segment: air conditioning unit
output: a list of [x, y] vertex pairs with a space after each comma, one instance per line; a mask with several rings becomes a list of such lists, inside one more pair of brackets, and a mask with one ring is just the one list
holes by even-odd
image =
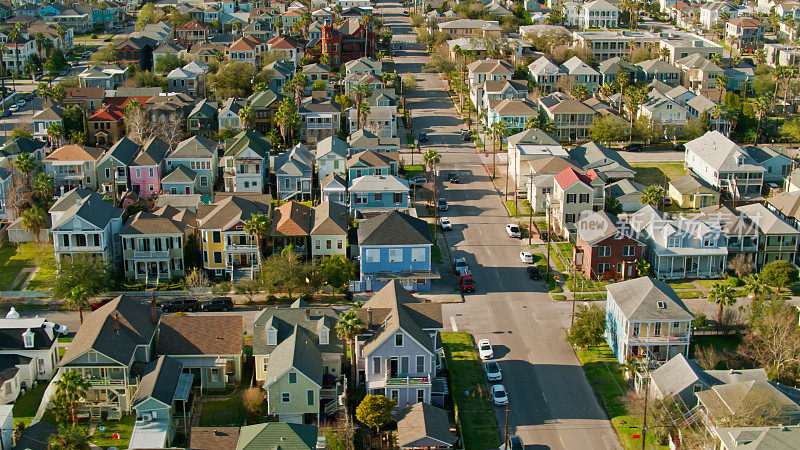
[[142, 420], [146, 422], [148, 422], [152, 421], [152, 416], [149, 414], [143, 414], [142, 416]]

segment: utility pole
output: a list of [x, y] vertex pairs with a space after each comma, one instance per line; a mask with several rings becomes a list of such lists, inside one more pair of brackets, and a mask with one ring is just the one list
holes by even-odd
[[549, 284], [549, 280], [550, 264], [549, 266], [550, 258], [550, 217], [551, 209], [548, 200], [546, 207], [547, 229], [547, 234], [546, 241], [547, 245], [546, 254], [546, 273], [545, 282]]
[[573, 261], [571, 266], [572, 282], [572, 305], [571, 322], [571, 326], [574, 325], [576, 296], [575, 284], [576, 284], [575, 266]]
[[529, 230], [528, 245], [530, 246], [532, 243], [532, 220], [533, 198], [532, 186], [533, 174], [529, 172], [528, 176], [530, 181], [530, 187], [528, 192], [529, 208]]
[[504, 440], [505, 450], [509, 450], [508, 441], [509, 434], [508, 432], [509, 424], [508, 420], [509, 410], [509, 403], [507, 400], [505, 408], [505, 425]]
[[646, 437], [647, 421], [647, 408], [649, 389], [649, 379], [645, 378], [644, 380], [645, 388], [644, 407], [642, 419], [643, 420], [642, 433], [641, 437], [642, 441], [641, 449], [645, 450]]

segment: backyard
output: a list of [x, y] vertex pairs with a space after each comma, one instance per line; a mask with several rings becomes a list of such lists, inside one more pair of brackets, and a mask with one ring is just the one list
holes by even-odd
[[664, 186], [666, 181], [675, 179], [685, 175], [686, 171], [682, 163], [650, 163], [646, 164], [631, 164], [636, 171], [634, 181], [646, 186], [656, 185], [660, 186]]
[[[468, 332], [443, 332], [441, 336], [444, 348], [450, 386], [450, 391], [460, 395], [453, 395], [458, 422], [460, 426], [463, 438], [463, 448], [498, 448], [501, 443], [499, 437], [497, 424], [488, 397], [480, 364], [476, 355], [472, 337]], [[463, 396], [459, 393], [469, 393]]]
[[225, 399], [204, 401], [202, 404], [199, 421], [199, 426], [240, 426], [244, 424], [245, 420], [245, 411], [243, 407], [239, 390]]
[[42, 399], [44, 392], [47, 387], [47, 383], [43, 382], [38, 384], [38, 386], [29, 390], [25, 394], [21, 394], [14, 403], [13, 408], [14, 425], [24, 422], [26, 426], [30, 425], [31, 421], [35, 416]]
[[[113, 447], [120, 448], [127, 448], [133, 431], [135, 420], [135, 416], [131, 414], [122, 417], [119, 421], [114, 420], [102, 422], [98, 423], [93, 435], [90, 437], [90, 441], [97, 446], [105, 448]], [[116, 434], [119, 438], [114, 437]]]
[[[27, 289], [48, 289], [55, 276], [53, 246], [49, 244], [26, 243], [18, 245], [6, 243], [0, 246], [0, 290], [15, 290], [20, 288], [31, 270], [39, 266], [39, 270], [29, 285]], [[19, 274], [25, 269], [29, 269], [23, 276]]]

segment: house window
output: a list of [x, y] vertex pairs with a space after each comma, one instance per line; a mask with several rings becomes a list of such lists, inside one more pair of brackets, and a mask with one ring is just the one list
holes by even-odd
[[221, 241], [221, 232], [219, 231], [212, 231], [212, 243], [220, 243]]
[[566, 199], [566, 203], [576, 203], [576, 194], [567, 194]]
[[424, 373], [425, 371], [425, 357], [419, 354], [416, 358], [416, 373]]
[[399, 399], [399, 392], [397, 389], [394, 389], [390, 390], [390, 399], [395, 401], [396, 403]]
[[289, 372], [288, 377], [288, 383], [291, 384], [296, 384], [297, 382], [297, 373], [295, 372]]
[[655, 323], [654, 326], [654, 335], [657, 336], [661, 336], [661, 323]]
[[320, 332], [319, 337], [319, 341], [320, 345], [328, 345], [329, 343], [329, 330], [325, 329], [321, 329]]
[[574, 223], [575, 221], [575, 214], [566, 214], [565, 218], [565, 222], [568, 223]]
[[422, 262], [426, 261], [426, 249], [422, 248], [413, 248], [411, 254], [412, 252], [411, 256], [412, 262]]
[[221, 264], [222, 262], [222, 252], [218, 251], [214, 251], [213, 254], [214, 263], [217, 264]]
[[282, 403], [290, 403], [291, 399], [291, 396], [289, 392], [283, 392], [281, 395], [281, 399]]
[[671, 236], [668, 241], [668, 247], [680, 247], [680, 244], [681, 240], [680, 236]]
[[394, 193], [393, 196], [393, 203], [402, 203], [403, 199], [402, 197], [402, 193]]
[[403, 343], [404, 335], [401, 333], [397, 333], [399, 334], [395, 334], [395, 347], [403, 347]]
[[609, 257], [611, 254], [611, 247], [609, 246], [599, 246], [598, 256], [603, 257]]
[[109, 168], [106, 168], [105, 171], [105, 176], [106, 178], [110, 178], [111, 176], [111, 172]]
[[219, 368], [210, 368], [210, 381], [213, 382], [219, 382], [220, 380], [220, 375]]
[[331, 250], [332, 248], [332, 241], [330, 240], [326, 240], [326, 248], [327, 250]]
[[381, 371], [381, 359], [379, 356], [375, 356], [372, 360], [372, 373], [375, 374], [379, 374]]
[[365, 250], [366, 256], [366, 261], [369, 262], [373, 263], [380, 262], [380, 250], [378, 249], [367, 249]]
[[703, 242], [703, 246], [706, 247], [714, 247], [716, 243], [716, 239], [714, 235], [709, 235], [704, 237]]
[[389, 262], [402, 262], [403, 258], [403, 250], [401, 249], [389, 249]]
[[627, 245], [623, 247], [623, 256], [633, 256], [635, 253], [635, 246], [633, 245]]
[[694, 384], [692, 390], [693, 388], [693, 393], [696, 393], [701, 391], [702, 389], [702, 385], [700, 384]]
[[374, 196], [374, 200], [377, 201], [382, 201], [382, 194], [380, 193], [375, 193]]
[[633, 325], [633, 337], [637, 337], [639, 334], [640, 326], [641, 325], [637, 323]]
[[579, 203], [588, 203], [589, 201], [589, 194], [580, 194], [580, 199]]
[[154, 176], [154, 170], [153, 168], [149, 168], [148, 171], [149, 178], [153, 178]]
[[24, 347], [27, 348], [33, 348], [34, 344], [34, 337], [33, 333], [29, 330], [28, 330], [23, 334], [24, 342]]
[[135, 171], [135, 175], [137, 179], [141, 178], [141, 175], [140, 168], [136, 168]]
[[314, 240], [315, 244], [315, 248], [316, 250], [320, 250], [321, 248], [321, 244], [320, 240], [316, 239]]
[[599, 263], [598, 266], [597, 275], [601, 275], [607, 272], [610, 268], [610, 264], [608, 263]]
[[315, 403], [315, 399], [314, 390], [309, 389], [308, 391], [307, 389], [307, 405], [309, 406], [313, 406]]
[[277, 330], [273, 328], [272, 328], [267, 331], [267, 345], [272, 346], [278, 345], [277, 344]]

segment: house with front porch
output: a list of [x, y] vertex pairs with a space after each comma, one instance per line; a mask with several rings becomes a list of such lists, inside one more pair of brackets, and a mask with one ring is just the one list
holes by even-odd
[[355, 343], [355, 352], [359, 374], [365, 381], [367, 394], [382, 395], [397, 402], [398, 407], [420, 403], [436, 403], [434, 385], [437, 369], [440, 365], [441, 344], [438, 334], [442, 327], [442, 313], [440, 304], [424, 303], [416, 298], [395, 279], [391, 281], [356, 311], [358, 317], [365, 324]]
[[539, 116], [539, 111], [536, 104], [524, 98], [509, 98], [501, 100], [488, 100], [486, 107], [486, 117], [487, 127], [491, 127], [495, 123], [503, 122], [511, 132], [516, 132], [524, 130], [526, 121], [530, 118]]
[[685, 167], [690, 169], [712, 187], [720, 191], [725, 190], [738, 197], [746, 195], [756, 195], [761, 193], [766, 169], [758, 164], [747, 152], [724, 135], [716, 130], [706, 132], [703, 136], [685, 143]]
[[274, 167], [278, 198], [282, 201], [311, 199], [312, 179], [314, 171], [314, 163], [315, 159], [313, 155], [304, 144], [300, 143], [289, 150], [277, 156], [274, 161]]
[[30, 363], [30, 370], [26, 367], [18, 368], [21, 376], [7, 377], [0, 387], [0, 393], [5, 394], [5, 400], [0, 403], [5, 404], [13, 402], [22, 389], [31, 389], [33, 381], [48, 381], [55, 375], [58, 363], [58, 338], [67, 335], [68, 330], [66, 326], [57, 324], [39, 316], [21, 318], [14, 308], [0, 321], [0, 336], [2, 336], [2, 346], [0, 346], [0, 358], [7, 358], [0, 361], [4, 366], [4, 374], [11, 375], [17, 365], [26, 366]]
[[133, 401], [143, 373], [142, 369], [154, 358], [157, 326], [160, 316], [154, 302], [148, 304], [127, 296], [121, 295], [87, 315], [59, 363], [59, 372], [78, 371], [90, 385], [83, 400], [77, 404], [78, 415], [93, 420], [110, 420], [119, 419], [132, 411]]
[[393, 175], [364, 175], [351, 181], [348, 190], [350, 213], [354, 215], [358, 212], [374, 211], [390, 209], [404, 209], [409, 206], [410, 198], [410, 189], [407, 181]]
[[73, 190], [59, 198], [49, 210], [52, 224], [50, 232], [53, 238], [55, 258], [57, 264], [63, 258], [70, 258], [76, 255], [85, 255], [99, 258], [113, 265], [117, 263], [121, 255], [117, 237], [122, 225], [121, 218], [123, 211], [115, 207], [111, 201], [104, 200], [103, 195], [79, 188]]
[[122, 248], [123, 269], [125, 278], [131, 278], [148, 283], [155, 283], [176, 278], [183, 278], [185, 274], [184, 259], [184, 245], [185, 225], [169, 217], [161, 217], [146, 211], [141, 211], [132, 216], [119, 232]]
[[55, 105], [52, 105], [38, 112], [33, 115], [33, 135], [34, 139], [44, 142], [49, 142], [51, 147], [54, 146], [58, 146], [59, 142], [51, 142], [51, 138], [48, 134], [49, 126], [56, 125], [63, 127], [63, 109]]
[[366, 150], [354, 154], [348, 158], [346, 163], [347, 169], [347, 176], [349, 180], [354, 180], [366, 175], [397, 175], [399, 166], [399, 154], [394, 152], [380, 152], [372, 150]]
[[225, 153], [221, 160], [223, 171], [224, 184], [226, 192], [247, 192], [262, 193], [267, 191], [266, 183], [269, 178], [269, 165], [268, 158], [270, 146], [268, 141], [259, 131], [245, 130], [225, 142]]
[[375, 215], [359, 222], [357, 233], [360, 268], [360, 279], [355, 291], [373, 292], [393, 280], [399, 281], [408, 291], [430, 291], [431, 280], [440, 278], [438, 274], [432, 270], [431, 257], [432, 242], [430, 229], [426, 221], [396, 210], [383, 213]]
[[727, 244], [720, 221], [700, 220], [683, 217], [676, 219], [670, 219], [648, 204], [627, 218], [627, 223], [637, 233], [637, 237], [648, 245], [644, 256], [650, 264], [652, 271], [658, 279], [721, 278], [727, 266]]
[[645, 248], [645, 244], [637, 240], [621, 220], [605, 211], [598, 211], [579, 220], [576, 224], [576, 244], [573, 250], [573, 258], [575, 269], [581, 271], [587, 279], [608, 279], [617, 280], [631, 278], [637, 276], [636, 263], [643, 255]]
[[[576, 86], [580, 84], [584, 85], [590, 93], [596, 93], [602, 82], [600, 73], [591, 67], [576, 56], [574, 56], [561, 65], [561, 71], [571, 78], [572, 83]], [[605, 0], [596, 0], [600, 2]]]
[[315, 155], [318, 177], [321, 180], [325, 178], [332, 173], [343, 175], [345, 172], [347, 159], [349, 155], [349, 145], [344, 141], [334, 136], [331, 136], [321, 140], [317, 144], [317, 148]]
[[192, 136], [176, 145], [175, 149], [166, 157], [166, 171], [174, 171], [179, 167], [183, 167], [192, 171], [198, 175], [197, 192], [207, 194], [211, 193], [217, 179], [218, 165], [218, 156], [216, 143], [207, 138], [199, 136]]
[[159, 322], [157, 351], [158, 355], [166, 355], [182, 363], [183, 371], [193, 375], [194, 385], [202, 389], [224, 389], [238, 384], [242, 378], [242, 367], [244, 355], [244, 339], [245, 329], [243, 315], [196, 315], [194, 316], [163, 316]]
[[800, 231], [786, 223], [776, 214], [760, 203], [756, 203], [738, 207], [736, 210], [748, 217], [754, 224], [758, 232], [757, 243], [758, 253], [754, 261], [754, 265], [759, 268], [773, 261], [782, 260], [794, 263], [797, 259], [798, 242], [800, 242]]
[[200, 234], [204, 268], [216, 276], [233, 277], [238, 274], [253, 276], [252, 271], [260, 260], [259, 249], [256, 237], [244, 233], [244, 223], [249, 220], [256, 214], [270, 215], [271, 198], [268, 194], [252, 193], [239, 193], [217, 192], [214, 196], [214, 203], [209, 205], [201, 204], [197, 210], [197, 221]]
[[348, 245], [348, 232], [349, 230], [347, 210], [345, 205], [341, 203], [328, 201], [325, 201], [314, 207], [314, 222], [310, 233], [312, 245], [311, 248], [311, 257], [315, 260], [321, 260], [324, 256], [337, 255], [347, 257]]
[[556, 92], [544, 97], [539, 98], [539, 110], [548, 120], [552, 121], [556, 129], [555, 137], [561, 142], [568, 141], [582, 141], [587, 139], [590, 135], [590, 130], [593, 125], [593, 121], [596, 111], [589, 106], [561, 92]]
[[332, 173], [320, 181], [321, 198], [323, 202], [331, 201], [346, 205], [348, 200], [347, 191], [347, 183], [344, 178], [334, 173]]
[[139, 153], [131, 164], [129, 169], [132, 191], [141, 198], [148, 198], [161, 192], [161, 180], [165, 173], [165, 158], [170, 149], [170, 145], [157, 137], [153, 137], [143, 145]]
[[739, 210], [721, 204], [713, 206], [707, 206], [699, 209], [699, 214], [689, 216], [698, 220], [712, 221], [720, 221], [721, 229], [727, 243], [728, 254], [727, 259], [731, 261], [740, 255], [744, 255], [755, 267], [759, 267], [761, 259], [757, 253], [761, 239], [756, 221], [750, 216]]
[[162, 355], [148, 364], [144, 369], [139, 386], [134, 396], [132, 406], [135, 420], [130, 439], [129, 448], [151, 448], [155, 446], [169, 448], [174, 439], [180, 419], [188, 420], [188, 416], [191, 411], [190, 396], [192, 375], [182, 373], [183, 367], [179, 360]]
[[214, 133], [218, 132], [218, 103], [208, 99], [204, 99], [197, 103], [187, 117], [187, 133], [191, 136], [200, 136], [208, 138]]
[[254, 320], [253, 343], [253, 356], [255, 360], [255, 380], [264, 383], [264, 388], [267, 392], [269, 412], [279, 414], [280, 421], [302, 423], [316, 419], [321, 412], [332, 412], [338, 410], [338, 398], [343, 386], [342, 358], [344, 351], [344, 343], [336, 333], [335, 326], [338, 320], [338, 313], [330, 307], [311, 307], [299, 299], [289, 307], [269, 308], [258, 314]]
[[553, 193], [549, 201], [553, 222], [554, 231], [561, 236], [568, 237], [576, 231], [576, 223], [583, 217], [597, 211], [603, 210], [605, 203], [605, 183], [595, 170], [590, 170], [584, 174], [569, 167], [563, 170], [554, 177]]
[[647, 276], [607, 285], [606, 312], [606, 341], [620, 364], [626, 363], [629, 357], [642, 358], [648, 361], [667, 361], [679, 354], [687, 356], [691, 339], [691, 322], [694, 316], [671, 287], [662, 281]]
[[[97, 175], [100, 193], [108, 193], [116, 191], [116, 195], [120, 195], [124, 192], [128, 190], [128, 170], [130, 165], [138, 153], [140, 149], [138, 145], [126, 137], [124, 137], [118, 141], [107, 151], [103, 155], [99, 160], [97, 164]], [[112, 190], [112, 185], [116, 188]]]
[[554, 64], [544, 56], [541, 56], [540, 58], [528, 65], [529, 79], [534, 82], [537, 88], [546, 94], [553, 92], [556, 88], [556, 85], [560, 78], [566, 75], [562, 69]]
[[284, 248], [291, 246], [294, 251], [302, 255], [308, 255], [310, 247], [310, 235], [314, 221], [314, 209], [300, 202], [290, 201], [274, 209], [272, 224], [272, 228], [269, 235], [272, 241], [273, 250], [279, 252]]
[[669, 181], [667, 194], [672, 201], [682, 208], [695, 209], [719, 204], [719, 192], [715, 190], [707, 183], [690, 173]]
[[45, 157], [42, 161], [46, 173], [53, 177], [56, 190], [62, 189], [69, 190], [75, 188], [83, 188], [96, 191], [98, 184], [96, 169], [97, 163], [103, 153], [103, 149], [74, 144], [69, 144], [57, 149]]

